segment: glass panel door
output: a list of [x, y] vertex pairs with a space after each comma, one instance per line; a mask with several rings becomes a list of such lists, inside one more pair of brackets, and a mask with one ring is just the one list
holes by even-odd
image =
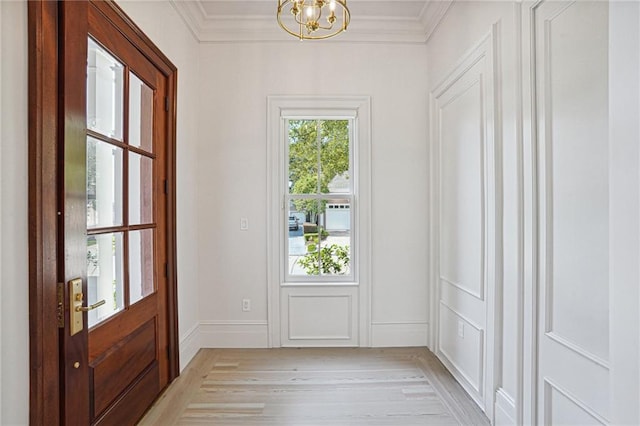
[[88, 276], [87, 301], [89, 305], [105, 300], [104, 304], [89, 312], [88, 319], [89, 327], [93, 327], [128, 308], [156, 291], [154, 271], [155, 248], [154, 187], [155, 159], [153, 143], [154, 90], [137, 76], [125, 65], [90, 37], [88, 41], [87, 104], [87, 147], [86, 151], [87, 171], [87, 260]]

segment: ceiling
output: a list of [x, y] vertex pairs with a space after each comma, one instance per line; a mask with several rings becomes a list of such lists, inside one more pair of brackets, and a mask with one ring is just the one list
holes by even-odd
[[[202, 42], [276, 41], [298, 41], [280, 29], [276, 20], [277, 0], [170, 0], [189, 27], [196, 39]], [[347, 4], [351, 12], [351, 22], [348, 32], [327, 41], [336, 42], [374, 42], [425, 43], [454, 0], [348, 0]]]

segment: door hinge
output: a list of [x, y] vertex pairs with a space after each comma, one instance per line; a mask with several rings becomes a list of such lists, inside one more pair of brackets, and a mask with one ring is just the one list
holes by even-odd
[[167, 194], [168, 194], [168, 182], [165, 178], [164, 183], [164, 193]]
[[56, 307], [57, 323], [59, 328], [64, 328], [64, 283], [57, 283], [57, 309]]
[[169, 272], [169, 270], [168, 263], [165, 263], [165, 278], [168, 278]]
[[168, 113], [169, 111], [169, 106], [170, 108], [169, 102], [169, 98], [167, 97], [165, 97], [165, 109]]

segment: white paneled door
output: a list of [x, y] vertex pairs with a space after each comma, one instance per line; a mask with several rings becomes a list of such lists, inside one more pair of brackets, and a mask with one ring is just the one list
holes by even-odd
[[537, 157], [538, 277], [538, 419], [538, 424], [606, 424], [609, 418], [609, 252], [608, 79], [608, 3], [596, 1], [560, 2], [545, 1], [533, 7], [531, 32], [534, 85], [535, 148]]

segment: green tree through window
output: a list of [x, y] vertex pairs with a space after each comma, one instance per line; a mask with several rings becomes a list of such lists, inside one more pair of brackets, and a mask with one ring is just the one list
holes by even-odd
[[319, 120], [297, 119], [288, 121], [289, 160], [288, 165], [289, 189], [289, 206], [292, 211], [304, 217], [305, 241], [308, 243], [304, 255], [293, 261], [303, 267], [307, 275], [343, 275], [349, 273], [349, 244], [344, 241], [350, 241], [350, 219], [347, 225], [335, 225], [332, 233], [325, 230], [326, 223], [331, 217], [331, 212], [327, 215], [327, 206], [337, 203], [345, 203], [350, 206], [352, 195], [350, 161], [350, 120]]

